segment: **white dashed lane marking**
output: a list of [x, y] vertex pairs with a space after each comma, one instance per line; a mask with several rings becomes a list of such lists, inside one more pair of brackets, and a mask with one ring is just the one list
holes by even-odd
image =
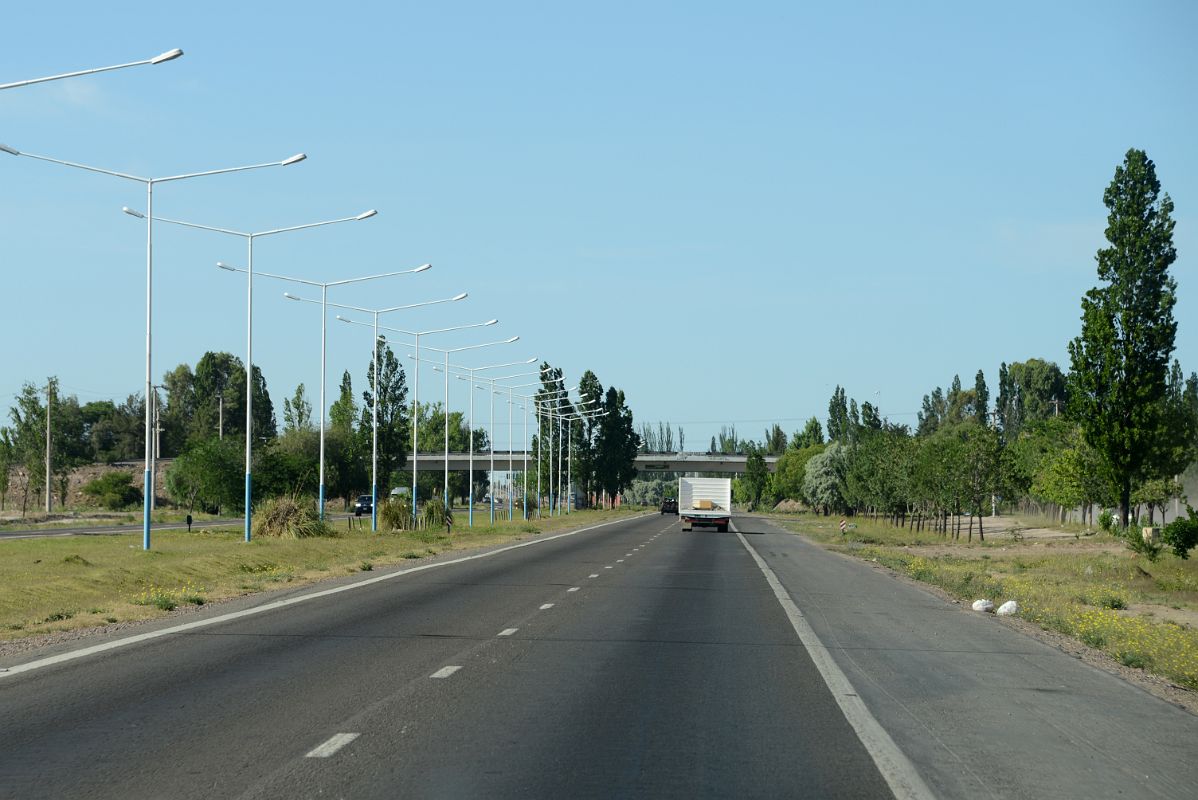
[[608, 565], [603, 568], [607, 569], [611, 569], [614, 568], [610, 565]]
[[497, 636], [504, 637], [510, 636], [516, 633], [519, 630], [516, 628], [507, 628], [498, 633]]
[[331, 756], [346, 745], [359, 737], [360, 733], [338, 733], [319, 746], [307, 753], [305, 757], [310, 758], [326, 758]]
[[592, 579], [595, 578], [599, 577], [599, 575], [597, 574], [590, 574], [588, 577]]
[[459, 666], [446, 666], [432, 674], [429, 678], [438, 679], [447, 678], [462, 668]]
[[547, 610], [553, 607], [555, 605], [552, 603], [547, 603], [540, 606], [540, 610]]
[[580, 587], [572, 587], [567, 590], [569, 592], [575, 592], [579, 591]]

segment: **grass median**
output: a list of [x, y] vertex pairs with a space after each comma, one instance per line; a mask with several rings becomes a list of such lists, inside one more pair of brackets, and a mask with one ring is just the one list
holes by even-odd
[[451, 535], [442, 530], [371, 533], [368, 528], [338, 529], [338, 536], [297, 539], [258, 538], [246, 544], [240, 527], [155, 532], [152, 550], [142, 551], [139, 534], [96, 535], [64, 538], [24, 539], [0, 542], [0, 641], [63, 631], [159, 617], [182, 606], [195, 605], [412, 561], [449, 551], [463, 551], [591, 525], [634, 514], [636, 509], [575, 511], [571, 515], [531, 521], [498, 521], [493, 526], [479, 521], [488, 517], [475, 511], [476, 526], [466, 528], [464, 512]]
[[1163, 553], [1155, 562], [1128, 550], [1121, 541], [1104, 534], [1013, 538], [1009, 533], [987, 533], [986, 542], [951, 539], [932, 532], [915, 532], [861, 519], [843, 535], [837, 519], [799, 515], [770, 518], [830, 548], [885, 565], [912, 578], [939, 587], [960, 600], [990, 599], [996, 606], [1009, 599], [1018, 602], [1018, 616], [1043, 628], [1070, 636], [1128, 666], [1147, 670], [1187, 689], [1198, 690], [1198, 562]]

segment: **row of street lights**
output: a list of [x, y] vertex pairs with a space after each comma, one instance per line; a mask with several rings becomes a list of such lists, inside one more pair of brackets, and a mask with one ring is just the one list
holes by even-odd
[[[253, 367], [253, 249], [258, 238], [347, 222], [363, 221], [378, 215], [373, 209], [348, 217], [255, 232], [240, 231], [153, 215], [154, 188], [157, 184], [272, 167], [287, 167], [307, 160], [303, 152], [281, 160], [160, 177], [146, 177], [32, 153], [0, 143], [0, 152], [141, 183], [146, 187], [146, 208], [144, 213], [125, 206], [123, 212], [146, 222], [146, 302], [145, 377], [146, 395], [143, 548], [148, 550], [155, 484], [154, 414], [150, 400], [154, 387], [152, 380], [153, 230], [155, 221], [242, 238], [247, 242], [247, 263], [245, 269], [217, 261], [218, 268], [247, 275], [245, 497], [244, 539], [251, 540], [252, 515]], [[260, 271], [259, 276], [321, 288], [320, 301], [284, 293], [287, 299], [321, 304], [320, 468], [319, 515], [324, 519], [326, 494], [325, 457], [326, 319], [329, 306], [373, 315], [373, 324], [337, 317], [340, 321], [373, 327], [372, 482], [372, 530], [377, 530], [378, 484], [378, 348], [386, 339], [378, 333], [381, 329], [414, 337], [415, 362], [412, 427], [412, 515], [417, 513], [418, 448], [417, 443], [419, 374], [421, 337], [497, 324], [498, 320], [419, 331], [379, 326], [379, 315], [407, 309], [463, 300], [469, 295], [464, 292], [449, 298], [377, 309], [330, 303], [327, 299], [328, 288], [429, 270], [431, 265], [336, 281], [322, 282]], [[476, 372], [535, 362], [535, 358], [524, 361], [469, 368], [449, 364], [450, 354], [519, 341], [518, 335], [504, 340], [453, 348], [424, 347], [442, 354], [445, 385], [445, 449], [444, 502], [449, 505], [448, 458], [448, 380], [451, 366], [470, 375], [470, 522], [473, 526], [473, 391]], [[179, 58], [184, 53], [177, 48], [144, 60], [3, 84], [0, 90], [142, 65], [156, 65]], [[558, 446], [562, 420], [568, 417], [545, 409], [541, 403], [556, 395], [556, 402], [569, 393], [560, 391], [523, 399], [537, 403], [537, 415], [558, 420]], [[490, 379], [491, 404], [491, 473], [494, 474], [494, 397], [500, 380], [542, 375], [543, 371]], [[509, 402], [509, 477], [511, 472], [511, 408], [516, 386], [506, 386]], [[527, 406], [525, 412], [525, 498], [527, 494]], [[491, 521], [495, 515], [495, 493], [491, 490]], [[587, 417], [577, 410], [571, 420]], [[509, 512], [511, 516], [512, 493], [509, 486]], [[538, 468], [538, 494], [540, 498], [540, 472]]]

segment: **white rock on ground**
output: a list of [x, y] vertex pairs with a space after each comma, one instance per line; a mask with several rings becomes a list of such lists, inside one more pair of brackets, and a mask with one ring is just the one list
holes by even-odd
[[1017, 603], [1013, 599], [1005, 602], [997, 609], [996, 613], [999, 615], [1013, 615], [1017, 613], [1018, 609]]
[[972, 607], [974, 611], [988, 612], [993, 611], [994, 605], [992, 601], [985, 599], [980, 599], [973, 602]]

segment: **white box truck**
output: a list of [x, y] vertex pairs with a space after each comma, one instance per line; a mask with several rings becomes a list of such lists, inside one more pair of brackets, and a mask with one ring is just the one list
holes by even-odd
[[716, 527], [719, 532], [727, 532], [731, 518], [731, 479], [723, 478], [684, 478], [679, 478], [678, 509], [683, 531], [690, 531], [695, 526]]

